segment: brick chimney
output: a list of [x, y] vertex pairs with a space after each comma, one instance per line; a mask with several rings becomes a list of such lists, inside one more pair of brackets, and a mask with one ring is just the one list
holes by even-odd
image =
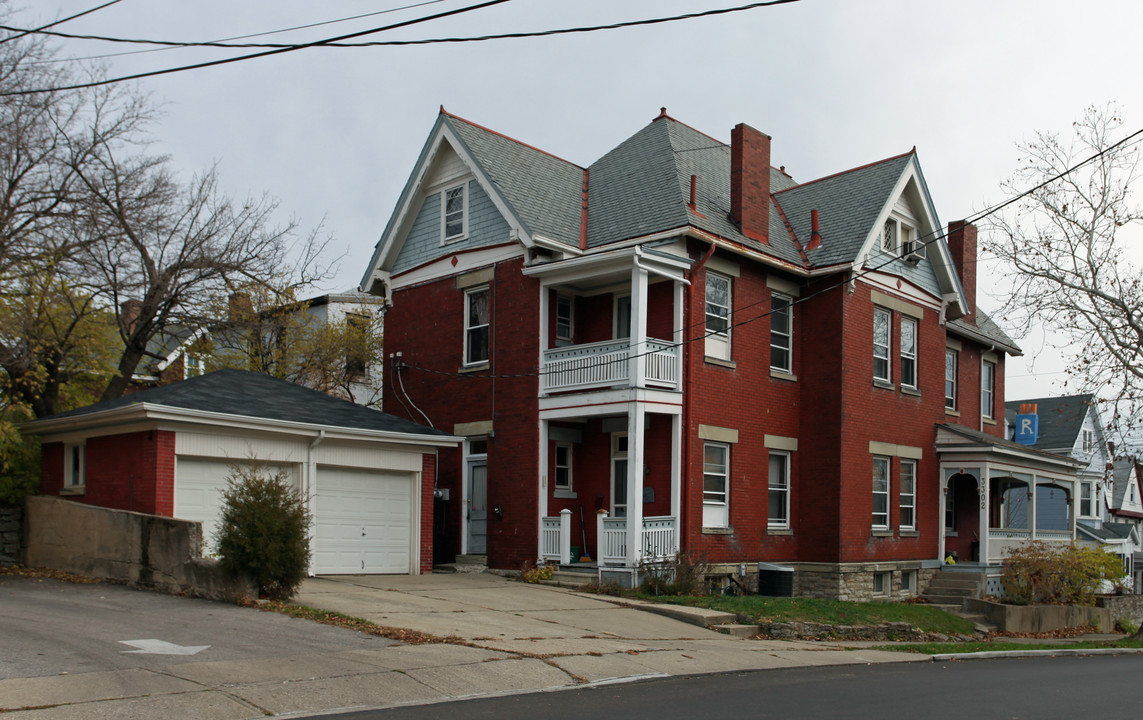
[[738, 124], [732, 131], [731, 154], [731, 218], [740, 228], [743, 234], [752, 239], [768, 244], [768, 236], [770, 205], [770, 137], [744, 124]]
[[973, 225], [962, 220], [950, 222], [948, 226], [947, 243], [966, 295], [968, 300], [968, 306], [965, 318], [973, 318], [975, 312], [976, 296], [977, 228]]

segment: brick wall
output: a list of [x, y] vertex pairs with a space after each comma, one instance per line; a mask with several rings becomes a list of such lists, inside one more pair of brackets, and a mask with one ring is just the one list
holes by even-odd
[[[66, 496], [71, 499], [90, 505], [172, 516], [174, 500], [174, 452], [175, 432], [153, 430], [89, 438], [85, 444], [85, 488], [83, 494]], [[49, 495], [61, 495], [63, 490], [64, 443], [46, 443], [42, 448], [41, 493]]]
[[420, 560], [419, 569], [421, 573], [431, 573], [433, 566], [433, 526], [434, 492], [436, 473], [437, 459], [435, 453], [423, 453], [422, 458], [421, 485], [420, 549]]

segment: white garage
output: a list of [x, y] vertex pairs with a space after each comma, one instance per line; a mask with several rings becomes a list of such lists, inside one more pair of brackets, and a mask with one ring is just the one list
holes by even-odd
[[[315, 574], [415, 574], [432, 569], [432, 489], [438, 448], [459, 445], [460, 438], [372, 409], [264, 375], [233, 370], [221, 370], [33, 423], [46, 444], [85, 448], [88, 460], [83, 484], [59, 491], [94, 504], [170, 516], [203, 523], [206, 555], [212, 552], [225, 487], [233, 465], [257, 462], [273, 472], [282, 471], [301, 492], [311, 512], [311, 572]], [[131, 483], [123, 483], [122, 463], [92, 464], [91, 457], [127, 457]]]

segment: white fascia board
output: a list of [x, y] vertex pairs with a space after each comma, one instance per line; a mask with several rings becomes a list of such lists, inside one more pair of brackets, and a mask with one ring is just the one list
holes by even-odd
[[[523, 250], [517, 243], [507, 243], [502, 245], [465, 251], [443, 256], [429, 263], [403, 272], [390, 278], [390, 290], [398, 290], [447, 277], [466, 273], [476, 269], [496, 264], [500, 262], [517, 258], [523, 256]], [[457, 264], [453, 265], [451, 260], [457, 257]]]
[[436, 126], [406, 187], [385, 233], [378, 244], [378, 249], [363, 278], [361, 287], [366, 291], [376, 271], [390, 272], [416, 214], [423, 201], [426, 193], [425, 183], [427, 175], [443, 143], [447, 142], [478, 182], [511, 227], [511, 237], [530, 247], [533, 243], [529, 233], [522, 222], [510, 209], [499, 191], [476, 162], [445, 120], [443, 115], [438, 118]]
[[207, 329], [204, 327], [196, 330], [185, 340], [181, 343], [158, 364], [157, 368], [160, 372], [164, 370], [182, 354], [183, 354], [190, 345], [207, 334]]
[[603, 269], [620, 270], [632, 268], [637, 257], [641, 264], [654, 272], [670, 279], [681, 280], [693, 262], [687, 259], [643, 254], [637, 244], [628, 247], [615, 248], [608, 246], [606, 250], [557, 261], [525, 267], [522, 272], [526, 276], [539, 278], [546, 284], [569, 282], [596, 275]]
[[266, 419], [209, 411], [191, 410], [147, 403], [138, 404], [66, 418], [35, 421], [36, 427], [25, 429], [26, 433], [42, 436], [45, 442], [53, 441], [54, 436], [136, 425], [143, 422], [157, 423], [172, 422], [200, 427], [211, 427], [314, 436], [324, 431], [324, 437], [331, 439], [392, 441], [406, 444], [445, 447], [458, 445], [463, 438], [448, 436], [428, 436], [417, 434], [348, 428], [310, 423]]
[[576, 246], [574, 246], [533, 233], [531, 239], [535, 246], [575, 256], [583, 255], [585, 251]]
[[937, 258], [928, 257], [942, 291], [956, 293], [956, 303], [962, 316], [967, 314], [967, 298], [955, 271], [953, 262], [945, 240], [946, 231], [941, 225], [914, 154], [900, 176], [874, 224], [870, 229], [857, 256], [856, 266], [864, 266], [868, 263], [874, 244], [879, 240], [882, 229], [889, 218], [898, 198], [902, 196], [910, 181], [914, 181], [920, 190], [921, 200], [921, 211], [933, 237], [927, 240], [933, 240], [926, 245], [926, 249], [937, 248]]
[[[941, 299], [935, 297], [904, 278], [876, 271], [871, 271], [863, 274], [858, 280], [871, 286], [886, 294], [891, 295], [939, 312], [942, 308]], [[902, 287], [898, 289], [898, 281]]]
[[[936, 450], [940, 455], [963, 454], [995, 455], [1018, 458], [1028, 463], [1050, 466], [1055, 465], [1071, 470], [1072, 474], [1083, 464], [1070, 458], [1059, 456], [1047, 457], [1040, 455], [1033, 455], [1010, 447], [976, 443], [968, 439], [967, 444], [947, 445], [937, 445]], [[987, 458], [983, 461], [988, 462]]]

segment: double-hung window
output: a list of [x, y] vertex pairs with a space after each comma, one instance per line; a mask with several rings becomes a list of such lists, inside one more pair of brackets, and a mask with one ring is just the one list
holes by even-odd
[[561, 343], [570, 344], [573, 338], [573, 318], [574, 306], [572, 297], [560, 295], [556, 299], [556, 340]]
[[729, 277], [711, 272], [706, 273], [705, 294], [706, 305], [705, 320], [706, 333], [705, 354], [710, 357], [730, 361], [730, 321], [732, 296], [731, 281]]
[[888, 310], [874, 307], [874, 335], [873, 339], [874, 351], [874, 379], [886, 382], [891, 382], [890, 354], [891, 338], [891, 314]]
[[900, 463], [899, 496], [899, 528], [905, 530], [911, 530], [915, 529], [916, 505], [916, 461], [902, 459]]
[[889, 530], [889, 495], [890, 473], [890, 458], [882, 456], [873, 456], [872, 490], [872, 527], [876, 530]]
[[64, 471], [64, 490], [78, 490], [84, 487], [85, 483], [85, 446], [81, 444], [65, 444]]
[[949, 410], [956, 410], [957, 406], [956, 398], [957, 390], [957, 352], [952, 349], [947, 349], [945, 360], [945, 407]]
[[555, 464], [554, 489], [558, 491], [572, 491], [572, 445], [569, 443], [556, 443], [555, 448]]
[[783, 372], [792, 373], [792, 319], [793, 309], [790, 297], [774, 293], [771, 299], [771, 353], [770, 362], [771, 368]]
[[900, 350], [901, 358], [901, 386], [915, 389], [917, 385], [917, 331], [918, 325], [915, 319], [907, 317], [901, 317], [901, 324]]
[[768, 500], [768, 529], [784, 529], [790, 527], [790, 453], [771, 451], [769, 455]]
[[704, 446], [703, 503], [703, 527], [718, 528], [729, 527], [728, 501], [729, 497], [729, 464], [730, 446], [724, 443], [706, 442]]
[[1094, 508], [1094, 484], [1090, 481], [1082, 481], [1080, 484], [1080, 511], [1079, 515], [1082, 517], [1091, 517], [1095, 515]]
[[489, 289], [485, 287], [465, 291], [465, 330], [464, 365], [477, 365], [489, 362], [490, 325]]
[[994, 399], [995, 363], [988, 361], [983, 361], [981, 372], [981, 413], [984, 418], [994, 418], [994, 413], [993, 407]]
[[1092, 452], [1095, 448], [1094, 431], [1089, 429], [1082, 429], [1082, 448], [1084, 452]]
[[468, 207], [467, 196], [467, 183], [455, 187], [447, 188], [441, 192], [441, 233], [442, 241], [446, 243], [466, 238], [468, 221], [467, 212]]

